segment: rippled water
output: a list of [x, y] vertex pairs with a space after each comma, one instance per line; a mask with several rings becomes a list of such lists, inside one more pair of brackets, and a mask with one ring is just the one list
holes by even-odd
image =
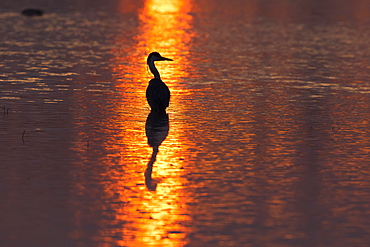
[[[8, 1], [0, 4], [0, 107], [0, 242], [5, 246], [367, 246], [370, 242], [370, 188], [369, 171], [370, 137], [369, 133], [370, 79], [369, 71], [370, 9], [367, 1], [282, 1], [276, 4], [261, 0], [249, 1], [190, 1], [179, 0], [157, 1], [84, 1], [50, 2], [39, 0], [34, 7], [44, 8], [46, 15], [29, 19], [19, 14], [26, 6], [21, 2]], [[172, 92], [171, 104], [165, 115], [151, 115], [145, 97], [145, 89], [151, 77], [145, 65], [146, 57], [151, 51], [158, 51], [175, 62], [158, 62], [159, 71]]]

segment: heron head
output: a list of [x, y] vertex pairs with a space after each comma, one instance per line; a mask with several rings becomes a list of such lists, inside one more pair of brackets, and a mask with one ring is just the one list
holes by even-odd
[[150, 53], [147, 59], [147, 63], [156, 61], [173, 61], [173, 60], [162, 56], [157, 52], [153, 52], [151, 53]]

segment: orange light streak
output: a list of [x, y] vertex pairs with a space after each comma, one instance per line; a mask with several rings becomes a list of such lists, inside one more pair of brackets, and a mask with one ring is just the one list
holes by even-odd
[[[183, 160], [178, 158], [183, 149], [189, 147], [180, 141], [182, 131], [171, 131], [171, 124], [167, 138], [159, 148], [158, 155], [154, 150], [151, 157], [152, 148], [148, 146], [145, 136], [144, 120], [138, 129], [138, 122], [132, 121], [122, 129], [120, 136], [127, 146], [121, 152], [121, 157], [126, 157], [122, 162], [125, 172], [121, 174], [117, 173], [113, 175], [121, 178], [109, 189], [117, 192], [125, 204], [116, 215], [117, 220], [127, 222], [121, 230], [123, 238], [116, 243], [123, 246], [183, 246], [186, 232], [183, 223], [189, 220], [189, 214], [186, 209], [184, 200], [186, 192], [182, 186], [187, 182], [183, 175]], [[128, 92], [123, 96], [126, 98], [119, 108], [121, 118], [127, 118], [131, 114], [139, 114], [140, 118], [149, 113], [149, 108], [145, 99], [145, 89], [151, 77], [146, 67], [146, 57], [150, 52], [157, 51], [166, 57], [172, 58], [175, 62], [158, 62], [156, 65], [164, 82], [168, 85], [171, 91], [171, 100], [168, 113], [180, 107], [181, 97], [189, 93], [178, 84], [178, 78], [190, 76], [187, 72], [188, 61], [184, 55], [189, 53], [189, 43], [192, 37], [190, 31], [192, 18], [188, 13], [191, 7], [189, 1], [175, 0], [160, 1], [156, 0], [147, 0], [139, 11], [139, 17], [141, 24], [138, 28], [140, 32], [135, 38], [137, 45], [131, 50], [126, 52], [127, 56], [117, 56], [117, 66], [114, 70], [121, 78], [127, 77], [124, 72], [130, 71], [133, 81], [124, 81], [116, 87], [120, 92]], [[150, 160], [155, 161], [151, 172], [150, 165]], [[135, 158], [131, 160], [130, 156]], [[148, 177], [150, 181], [148, 186]]]

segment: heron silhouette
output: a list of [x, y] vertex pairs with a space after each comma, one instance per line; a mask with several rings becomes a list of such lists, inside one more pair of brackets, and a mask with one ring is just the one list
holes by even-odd
[[149, 104], [152, 112], [156, 112], [165, 111], [169, 105], [170, 97], [170, 92], [167, 85], [161, 80], [160, 75], [155, 65], [154, 61], [173, 61], [173, 60], [162, 56], [157, 52], [153, 52], [149, 54], [147, 59], [147, 63], [151, 72], [155, 77], [149, 81], [149, 84], [146, 90], [146, 97]]

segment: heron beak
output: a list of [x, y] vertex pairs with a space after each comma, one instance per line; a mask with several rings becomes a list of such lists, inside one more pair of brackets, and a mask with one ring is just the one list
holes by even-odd
[[160, 57], [160, 61], [172, 61], [174, 60], [164, 57]]

